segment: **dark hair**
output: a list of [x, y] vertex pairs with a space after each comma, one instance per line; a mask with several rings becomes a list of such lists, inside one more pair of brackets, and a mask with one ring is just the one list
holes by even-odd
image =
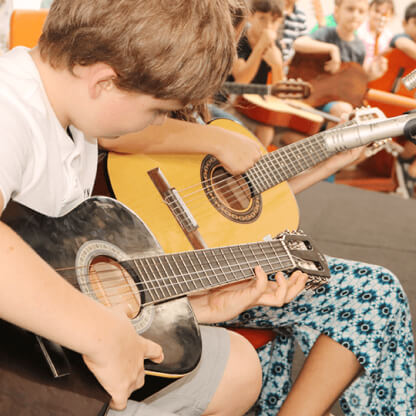
[[274, 16], [283, 16], [284, 8], [284, 4], [283, 0], [252, 0], [251, 3], [251, 12], [253, 13], [257, 12], [270, 13]]
[[416, 2], [411, 2], [413, 3], [409, 4], [405, 10], [404, 20], [407, 22], [410, 19], [416, 17]]
[[395, 13], [395, 9], [393, 0], [371, 0], [369, 6], [370, 7], [374, 6], [372, 5], [379, 6], [387, 3], [390, 7], [393, 15]]

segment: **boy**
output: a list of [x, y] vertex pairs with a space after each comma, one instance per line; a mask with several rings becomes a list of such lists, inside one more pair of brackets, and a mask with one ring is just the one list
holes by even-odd
[[[283, 12], [283, 0], [253, 0], [251, 4], [251, 13], [248, 19], [249, 25], [247, 32], [243, 34], [238, 45], [238, 59], [233, 66], [231, 73], [234, 81], [238, 83], [251, 83], [268, 84], [269, 78], [272, 84], [284, 78], [283, 69], [282, 54], [276, 43], [277, 33], [278, 28], [282, 20]], [[266, 147], [271, 143], [274, 133], [274, 127], [261, 124], [257, 124], [255, 130], [255, 134], [262, 144]]]
[[[95, 175], [97, 156], [96, 137], [114, 137], [163, 122], [167, 113], [204, 99], [219, 88], [233, 61], [235, 45], [229, 10], [235, 2], [218, 0], [171, 0], [167, 1], [113, 0], [55, 0], [52, 5], [38, 47], [31, 50], [17, 48], [0, 58], [0, 115], [6, 134], [2, 135], [0, 170], [0, 211], [4, 210], [10, 198], [48, 216], [62, 216], [90, 195]], [[1, 284], [0, 317], [81, 353], [87, 365], [112, 398], [111, 405], [114, 409], [123, 409], [131, 392], [144, 384], [143, 360], [163, 361], [163, 352], [158, 345], [138, 335], [122, 311], [105, 308], [69, 285], [8, 227], [0, 221]], [[255, 400], [259, 391], [261, 371], [256, 353], [244, 339], [221, 329], [202, 327], [203, 357], [197, 370], [151, 400], [152, 406], [130, 403], [127, 412], [138, 412], [142, 415], [169, 415], [181, 410], [182, 414], [243, 414]], [[261, 269], [256, 268], [257, 280], [223, 291], [214, 291], [191, 299], [199, 322], [211, 323], [230, 318], [251, 305], [272, 301], [277, 304], [294, 296], [304, 287], [306, 276], [298, 273], [286, 281], [280, 273], [277, 282], [269, 283]], [[242, 152], [237, 163], [231, 159], [232, 168], [245, 169], [258, 158]], [[247, 153], [253, 155], [253, 148], [246, 140], [234, 138]], [[201, 39], [207, 48], [199, 48]], [[243, 388], [244, 396], [235, 394]]]
[[293, 43], [297, 38], [306, 34], [307, 32], [307, 27], [306, 16], [304, 12], [296, 5], [297, 0], [285, 0], [284, 14], [284, 18], [282, 34], [282, 38], [280, 41], [282, 48], [283, 61], [286, 63], [289, 62], [293, 55]]
[[[402, 24], [404, 32], [396, 35], [392, 38], [390, 46], [399, 49], [413, 59], [416, 60], [416, 2], [412, 2], [407, 6]], [[399, 156], [398, 160], [402, 168], [406, 183], [406, 186], [410, 196], [414, 196], [414, 194], [416, 183], [416, 145], [409, 141], [406, 141], [403, 152]]]
[[[328, 53], [330, 56], [330, 60], [326, 62], [324, 69], [331, 73], [337, 72], [342, 62], [357, 62], [363, 66], [365, 55], [365, 48], [363, 42], [356, 36], [356, 30], [360, 27], [367, 15], [368, 5], [368, 0], [335, 0], [334, 16], [337, 23], [337, 27], [323, 27], [307, 36], [299, 37], [294, 43], [294, 47], [295, 51], [307, 53]], [[325, 104], [322, 110], [340, 118], [343, 114], [350, 114], [353, 109], [352, 105], [343, 101], [337, 101]], [[366, 71], [370, 80], [380, 77], [387, 70], [387, 62], [384, 57], [376, 58]]]
[[393, 34], [390, 29], [386, 26], [394, 14], [394, 4], [392, 0], [372, 0], [369, 5], [368, 19], [360, 27], [357, 31], [357, 34], [364, 44], [366, 49], [366, 55], [364, 63], [365, 68], [369, 67], [374, 58], [386, 51], [390, 44]]

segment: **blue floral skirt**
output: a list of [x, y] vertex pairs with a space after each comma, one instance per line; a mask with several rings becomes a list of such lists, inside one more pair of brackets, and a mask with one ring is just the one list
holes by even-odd
[[275, 416], [291, 389], [291, 374], [295, 339], [306, 356], [320, 334], [325, 334], [354, 353], [364, 370], [361, 374], [344, 392], [340, 399], [340, 405], [345, 415], [364, 415], [374, 416], [415, 415], [415, 367], [414, 344], [409, 306], [406, 296], [397, 278], [388, 270], [382, 267], [353, 261], [327, 257], [332, 277], [327, 285], [322, 286], [314, 292], [306, 291], [284, 307], [257, 307], [247, 311], [225, 325], [232, 326], [262, 328], [288, 328], [287, 335], [278, 335], [275, 339], [258, 350], [263, 369], [263, 388], [256, 406], [256, 414]]

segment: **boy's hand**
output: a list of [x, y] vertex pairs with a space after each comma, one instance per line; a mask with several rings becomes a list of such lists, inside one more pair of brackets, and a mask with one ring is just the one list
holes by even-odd
[[277, 33], [274, 31], [270, 29], [264, 29], [262, 33], [258, 42], [259, 48], [264, 52], [270, 47], [273, 45], [277, 37]]
[[231, 319], [249, 308], [260, 305], [280, 307], [294, 299], [304, 288], [307, 280], [307, 275], [299, 271], [294, 272], [287, 280], [281, 272], [276, 273], [275, 281], [269, 281], [266, 274], [259, 265], [254, 268], [256, 279], [228, 285], [222, 288], [212, 290], [205, 294], [189, 297], [198, 321], [205, 323], [215, 323]]
[[262, 156], [260, 143], [240, 134], [225, 130], [221, 135], [221, 142], [216, 153], [214, 155], [221, 163], [226, 170], [233, 175], [241, 174], [253, 166]]
[[329, 59], [326, 63], [325, 61], [324, 67], [325, 71], [329, 72], [332, 74], [336, 73], [340, 68], [341, 64], [341, 60], [340, 53], [338, 46], [334, 45], [333, 44], [329, 53], [330, 55], [330, 61]]
[[108, 337], [103, 337], [101, 345], [97, 345], [97, 350], [95, 354], [83, 357], [86, 364], [104, 388], [112, 397], [110, 407], [119, 410], [126, 408], [128, 398], [133, 391], [143, 386], [144, 382], [144, 359], [149, 359], [158, 363], [163, 360], [163, 355], [162, 348], [157, 344], [138, 335], [125, 314], [120, 310], [115, 310], [115, 325], [110, 324], [112, 328]]
[[376, 56], [368, 69], [367, 73], [370, 81], [377, 79], [384, 75], [385, 73], [388, 69], [388, 61], [386, 57], [380, 56]]
[[268, 48], [265, 52], [263, 56], [263, 58], [270, 67], [278, 66], [283, 67], [283, 63], [282, 60], [281, 55], [277, 47], [274, 44]]

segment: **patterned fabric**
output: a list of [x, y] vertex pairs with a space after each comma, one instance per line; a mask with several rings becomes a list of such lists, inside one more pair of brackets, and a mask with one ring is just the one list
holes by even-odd
[[360, 377], [355, 380], [340, 398], [340, 405], [345, 415], [364, 416], [376, 416], [415, 415], [415, 366], [414, 345], [409, 307], [406, 295], [396, 277], [385, 268], [353, 261], [327, 257], [332, 277], [329, 283], [314, 292], [304, 292], [293, 301], [281, 308], [265, 307], [257, 307], [245, 312], [226, 325], [253, 327], [288, 327], [288, 335], [278, 335], [275, 340], [260, 348], [258, 352], [263, 368], [263, 388], [256, 407], [256, 414], [275, 416], [291, 388], [291, 373], [295, 339], [304, 353], [308, 354], [318, 336], [323, 333], [353, 352], [365, 370]]
[[283, 29], [282, 38], [280, 42], [282, 49], [283, 60], [286, 61], [291, 58], [294, 52], [292, 46], [295, 39], [299, 37], [307, 34], [306, 14], [302, 11], [295, 5], [292, 13], [285, 15], [284, 20], [284, 24]]
[[10, 18], [13, 8], [12, 4], [12, 0], [0, 0], [0, 54], [8, 50], [8, 43], [10, 26], [9, 21], [10, 23]]

